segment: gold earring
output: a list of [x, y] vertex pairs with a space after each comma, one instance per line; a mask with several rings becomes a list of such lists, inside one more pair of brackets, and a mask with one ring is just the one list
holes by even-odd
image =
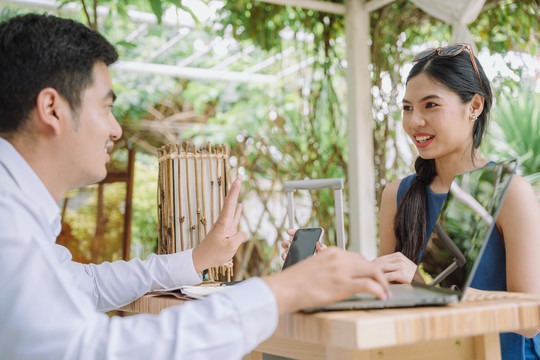
[[476, 121], [478, 116], [474, 113], [476, 112], [472, 112], [470, 115], [470, 121]]

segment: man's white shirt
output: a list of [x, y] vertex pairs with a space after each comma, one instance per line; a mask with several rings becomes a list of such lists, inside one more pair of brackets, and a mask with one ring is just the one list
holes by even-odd
[[69, 250], [54, 243], [61, 229], [60, 211], [57, 204], [33, 170], [9, 142], [0, 137], [0, 359], [239, 359], [271, 335], [277, 327], [278, 313], [275, 297], [264, 281], [255, 278], [204, 299], [165, 309], [158, 315], [143, 314], [125, 317], [110, 317], [103, 313], [130, 303], [149, 291], [201, 283], [201, 277], [194, 269], [191, 250], [169, 255], [151, 255], [145, 260], [106, 262], [98, 265], [73, 263]]

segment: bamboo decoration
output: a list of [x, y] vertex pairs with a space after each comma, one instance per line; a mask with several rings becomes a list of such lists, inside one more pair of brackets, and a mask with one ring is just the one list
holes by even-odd
[[[185, 250], [184, 245], [185, 240], [184, 239], [184, 232], [183, 227], [185, 220], [185, 216], [183, 216], [182, 209], [180, 205], [179, 207], [177, 207], [178, 211], [177, 222], [177, 229], [179, 230], [180, 236], [180, 251], [184, 251]], [[177, 173], [176, 180], [181, 179], [181, 169], [179, 164], [178, 164], [177, 169]], [[176, 144], [177, 152], [180, 152], [180, 145]], [[177, 185], [175, 186], [178, 186], [178, 182], [176, 183]]]
[[[168, 254], [196, 247], [204, 238], [219, 216], [228, 188], [227, 166], [228, 162], [228, 151], [226, 146], [218, 145], [212, 147], [210, 143], [199, 148], [190, 144], [185, 143], [173, 145], [165, 145], [158, 150], [159, 160], [158, 191], [158, 254]], [[231, 282], [234, 262], [230, 261], [216, 268], [208, 269], [209, 278], [214, 281], [220, 279]]]

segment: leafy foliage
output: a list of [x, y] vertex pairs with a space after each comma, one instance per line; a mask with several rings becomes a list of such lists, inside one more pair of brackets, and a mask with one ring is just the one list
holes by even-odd
[[[103, 203], [102, 216], [99, 215], [98, 197], [98, 184], [83, 188], [71, 190], [65, 198], [67, 205], [63, 218], [63, 233], [61, 238], [66, 241], [62, 244], [69, 248], [73, 255], [74, 260], [86, 263], [88, 262], [97, 263], [104, 261], [111, 261], [122, 259], [122, 242], [125, 207], [126, 187], [121, 183], [103, 184]], [[135, 167], [134, 192], [132, 215], [132, 256], [146, 257], [149, 253], [153, 252], [157, 244], [157, 185], [158, 163], [156, 157], [145, 154], [139, 152]], [[118, 168], [118, 164], [125, 164], [127, 157], [127, 152], [124, 148], [114, 152], [111, 166]]]
[[491, 135], [485, 151], [496, 155], [500, 158], [518, 158], [518, 170], [532, 185], [536, 185], [536, 190], [539, 194], [540, 186], [540, 105], [540, 93], [535, 93], [533, 79], [525, 79], [521, 82], [515, 85], [507, 92], [500, 92], [495, 103], [492, 114]]
[[75, 203], [66, 210], [63, 220], [64, 224], [63, 231], [67, 228], [69, 232], [68, 239], [63, 245], [67, 246], [73, 254], [74, 260], [85, 263], [99, 263], [105, 261], [114, 261], [122, 258], [123, 210], [125, 194], [125, 188], [121, 183], [104, 185], [103, 189], [104, 193], [103, 212], [102, 217], [97, 213], [98, 205], [98, 184], [87, 187], [70, 191], [65, 198], [68, 204]]
[[538, 46], [540, 38], [539, 25], [538, 20], [540, 16], [540, 3], [536, 0], [526, 0], [517, 2], [509, 0], [487, 0], [483, 10], [478, 17], [471, 25], [474, 34], [478, 40], [477, 44], [479, 48], [488, 47], [492, 52], [501, 53], [505, 53], [512, 50], [526, 52], [534, 55], [538, 55]]
[[[345, 97], [345, 75], [341, 62], [344, 53], [343, 42], [336, 44], [336, 38], [330, 36], [326, 23], [330, 27], [340, 17], [310, 12], [311, 16], [298, 9], [251, 2], [240, 1], [229, 3], [221, 21], [225, 26], [235, 26], [254, 17], [260, 20], [260, 14], [276, 20], [286, 12], [285, 23], [295, 26], [296, 31], [312, 35], [313, 41], [292, 40], [292, 47], [305, 51], [304, 59], [314, 57], [314, 62], [310, 69], [303, 70], [299, 75], [300, 81], [293, 78], [283, 78], [278, 84], [261, 86], [249, 85], [213, 84], [213, 93], [217, 95], [218, 103], [216, 118], [203, 128], [196, 128], [183, 134], [199, 143], [209, 138], [216, 142], [225, 142], [230, 145], [232, 154], [249, 179], [249, 192], [256, 191], [264, 199], [276, 192], [282, 193], [282, 182], [287, 180], [346, 177], [346, 121], [344, 103], [339, 100]], [[312, 212], [302, 226], [325, 226], [328, 243], [335, 243], [333, 194], [329, 191], [312, 192]], [[243, 31], [238, 27], [233, 30], [240, 41], [246, 41], [257, 33], [256, 41], [263, 41], [262, 47], [272, 52], [289, 47], [291, 43], [280, 39], [277, 32], [283, 29], [283, 20], [280, 26], [270, 20], [266, 22], [256, 21], [249, 23], [256, 28], [247, 28]], [[278, 240], [285, 228], [284, 217], [276, 218], [270, 209], [267, 215], [276, 222]], [[189, 97], [195, 94], [191, 84], [181, 95]], [[273, 183], [269, 188], [260, 187], [265, 180]], [[241, 14], [234, 11], [243, 5], [247, 10]], [[342, 24], [338, 23], [336, 28], [343, 32]], [[258, 237], [257, 229], [253, 228], [254, 237]], [[265, 40], [257, 36], [269, 36]], [[197, 101], [197, 96], [193, 96], [193, 102]], [[282, 67], [286, 66], [283, 59]], [[274, 246], [274, 253], [278, 251]]]
[[497, 103], [495, 107], [493, 116], [496, 123], [502, 131], [502, 136], [505, 143], [507, 143], [512, 155], [519, 157], [520, 161], [520, 169], [524, 175], [531, 175], [540, 172], [540, 94], [535, 94], [530, 83], [521, 83], [521, 86], [517, 94], [506, 94], [499, 96]]
[[[190, 102], [199, 113], [215, 108], [215, 116], [206, 127], [196, 127], [182, 135], [200, 143], [210, 141], [230, 144], [234, 161], [249, 179], [247, 193], [258, 192], [265, 200], [281, 190], [280, 181], [304, 178], [345, 177], [347, 173], [347, 150], [346, 87], [344, 33], [344, 17], [287, 6], [281, 6], [247, 0], [228, 0], [221, 12], [222, 34], [231, 29], [244, 48], [253, 43], [261, 50], [252, 55], [255, 60], [278, 54], [291, 46], [301, 50], [303, 56], [294, 61], [313, 59], [313, 65], [303, 70], [296, 79], [285, 78], [274, 86], [243, 85], [228, 83], [209, 83], [182, 81], [164, 77], [114, 73], [115, 90], [119, 95], [114, 111], [121, 123], [135, 122], [145, 116], [150, 105], [166, 98], [180, 96]], [[407, 0], [397, 0], [370, 14], [371, 47], [372, 118], [377, 199], [386, 183], [406, 173], [410, 162], [399, 146], [401, 113], [399, 99], [404, 77], [415, 47], [427, 43], [437, 46], [450, 40], [450, 27], [422, 12]], [[511, 49], [537, 54], [540, 34], [538, 23], [539, 4], [536, 0], [514, 2], [507, 0], [488, 0], [476, 21], [469, 26], [479, 48], [488, 47], [494, 52], [504, 53]], [[127, 17], [128, 9], [151, 11], [160, 19], [169, 6], [174, 5], [190, 12], [179, 0], [150, 0], [142, 2], [130, 0], [95, 0], [86, 2], [90, 10], [98, 4], [110, 6], [109, 16], [97, 23], [90, 11], [81, 13], [78, 18], [97, 28], [116, 45], [122, 57], [143, 61], [155, 50], [157, 44], [162, 44], [177, 30], [151, 26], [137, 45], [124, 39], [137, 28]], [[147, 216], [152, 210], [148, 202], [155, 202], [153, 189], [145, 188], [135, 192], [135, 200], [144, 203], [142, 212], [134, 214], [134, 237], [146, 238], [153, 245], [153, 221]], [[312, 194], [312, 212], [304, 225], [319, 225], [331, 230], [334, 217], [332, 193], [323, 191]], [[194, 44], [185, 40], [159, 61], [169, 65], [193, 53]], [[282, 214], [270, 208], [266, 215], [276, 224], [278, 240], [286, 226]], [[519, 150], [535, 168], [534, 159], [539, 159], [537, 146]], [[1, 21], [25, 10], [4, 7], [0, 13]], [[267, 70], [274, 73], [287, 67], [286, 58]], [[202, 40], [206, 41], [213, 35], [209, 29], [198, 29]], [[254, 223], [251, 231], [256, 239], [264, 236]], [[140, 183], [156, 184], [149, 173]], [[285, 40], [278, 34], [291, 31], [293, 39]], [[200, 64], [207, 66], [215, 65], [215, 59], [208, 59]], [[330, 230], [327, 242], [333, 242], [335, 234]], [[232, 67], [241, 70], [244, 65], [240, 62]], [[86, 0], [63, 1], [80, 4]], [[105, 195], [116, 201], [115, 195]], [[85, 234], [92, 234], [89, 226]], [[137, 179], [142, 170], [137, 169]]]
[[132, 221], [132, 244], [141, 244], [141, 250], [136, 251], [132, 245], [132, 256], [138, 256], [144, 258], [156, 249], [158, 236], [157, 229], [157, 201], [158, 165], [157, 157], [142, 153], [138, 153], [135, 168], [134, 189]]

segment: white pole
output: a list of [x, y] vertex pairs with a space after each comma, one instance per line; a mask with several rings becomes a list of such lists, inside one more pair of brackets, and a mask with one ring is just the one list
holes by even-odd
[[196, 80], [220, 81], [224, 81], [242, 83], [272, 83], [277, 81], [276, 75], [254, 74], [249, 73], [220, 70], [215, 70], [191, 67], [181, 67], [172, 65], [139, 62], [131, 61], [119, 61], [111, 65], [110, 69], [117, 71], [126, 71], [145, 74], [163, 75]]
[[342, 197], [342, 189], [336, 189], [334, 191], [336, 222], [336, 243], [338, 248], [346, 249], [345, 235], [344, 228], [343, 206]]
[[370, 119], [371, 97], [370, 91], [371, 83], [368, 67], [370, 60], [369, 31], [369, 13], [363, 0], [345, 0], [347, 10], [345, 16], [347, 52], [348, 106], [348, 146], [349, 158], [348, 171], [350, 228], [348, 237], [349, 249], [361, 253], [369, 259], [377, 257], [375, 199], [373, 152], [373, 132]]

